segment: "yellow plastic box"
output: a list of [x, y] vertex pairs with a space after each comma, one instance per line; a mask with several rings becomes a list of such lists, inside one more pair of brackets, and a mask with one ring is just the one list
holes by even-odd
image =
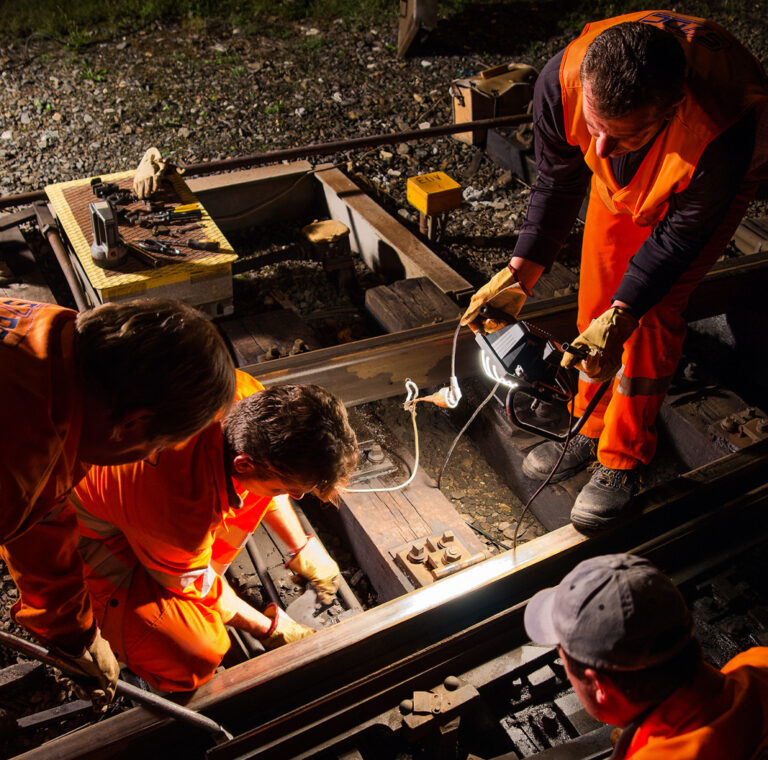
[[451, 210], [459, 207], [462, 201], [462, 188], [458, 183], [442, 171], [432, 173], [409, 178], [407, 182], [407, 201], [426, 216], [431, 216]]

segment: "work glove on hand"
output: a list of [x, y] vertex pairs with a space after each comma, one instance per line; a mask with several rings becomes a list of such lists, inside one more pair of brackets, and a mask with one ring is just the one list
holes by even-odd
[[[514, 273], [506, 266], [472, 296], [469, 306], [459, 322], [463, 326], [468, 325], [475, 333], [479, 328], [479, 318], [481, 309], [486, 303], [508, 314], [511, 319], [517, 317], [526, 299], [526, 294], [522, 287], [516, 280]], [[491, 319], [484, 319], [482, 324], [486, 332], [492, 332], [502, 327], [504, 323]]]
[[273, 621], [271, 626], [266, 635], [258, 638], [267, 649], [274, 649], [301, 639], [313, 634], [315, 630], [292, 619], [286, 612], [279, 608], [276, 604], [272, 603], [263, 611], [264, 615]]
[[330, 556], [315, 536], [308, 536], [305, 544], [293, 557], [287, 564], [288, 568], [308, 581], [316, 589], [318, 601], [324, 605], [330, 605], [333, 601], [339, 586], [340, 569], [338, 565]]
[[156, 190], [166, 168], [166, 164], [157, 148], [151, 147], [146, 151], [139, 164], [135, 173], [133, 185], [135, 195], [140, 199], [149, 198]]
[[591, 354], [585, 359], [580, 361], [573, 353], [565, 352], [561, 361], [562, 366], [568, 368], [575, 366], [590, 378], [598, 382], [604, 382], [613, 378], [621, 367], [621, 358], [624, 344], [638, 326], [638, 320], [626, 309], [612, 307], [593, 320], [587, 328], [570, 345], [588, 349]]
[[68, 672], [65, 674], [73, 681], [75, 692], [79, 698], [91, 700], [96, 711], [103, 713], [114, 697], [120, 673], [120, 668], [108, 642], [101, 635], [97, 627], [93, 640], [81, 655], [75, 656], [59, 651], [61, 658], [72, 664], [74, 668], [84, 673], [83, 678]]

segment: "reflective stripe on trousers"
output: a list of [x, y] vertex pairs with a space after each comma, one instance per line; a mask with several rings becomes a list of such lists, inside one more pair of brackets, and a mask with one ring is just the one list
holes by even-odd
[[[639, 462], [649, 463], [655, 452], [657, 438], [655, 420], [681, 355], [687, 325], [682, 315], [691, 293], [724, 250], [755, 192], [757, 183], [745, 181], [716, 233], [693, 264], [685, 271], [666, 296], [643, 316], [637, 329], [625, 344], [622, 370], [580, 432], [584, 435], [599, 439], [598, 459], [604, 466], [616, 469], [631, 469]], [[587, 213], [582, 250], [577, 328], [581, 333], [592, 320], [610, 307], [610, 301], [623, 277], [630, 259], [650, 234], [652, 228], [635, 225], [629, 215], [615, 215], [609, 212], [593, 187]], [[599, 385], [580, 376], [574, 414], [580, 417]]]

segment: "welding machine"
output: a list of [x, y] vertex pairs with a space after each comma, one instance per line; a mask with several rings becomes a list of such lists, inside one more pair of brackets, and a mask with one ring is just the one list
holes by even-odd
[[[534, 398], [534, 404], [541, 402], [568, 407], [575, 395], [575, 388], [568, 370], [559, 366], [564, 352], [572, 353], [582, 360], [589, 354], [586, 350], [560, 342], [547, 333], [521, 321], [514, 321], [493, 332], [486, 332], [481, 328], [476, 334], [476, 341], [481, 349], [481, 360], [484, 371], [489, 378], [509, 388], [505, 404], [508, 417], [513, 424], [524, 430], [558, 442], [566, 442], [578, 433], [608, 388], [610, 380], [602, 384], [580, 417], [572, 421], [568, 430], [562, 435], [520, 420], [515, 410], [515, 398], [519, 393]], [[491, 316], [496, 320], [500, 318], [497, 312]]]

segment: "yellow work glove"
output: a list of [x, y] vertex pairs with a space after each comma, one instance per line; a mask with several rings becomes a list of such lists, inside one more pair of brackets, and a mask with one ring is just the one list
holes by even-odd
[[301, 548], [287, 564], [288, 568], [308, 581], [316, 589], [318, 601], [324, 605], [329, 605], [334, 601], [334, 596], [338, 589], [340, 572], [338, 565], [330, 556], [315, 536], [308, 536], [306, 544]]
[[120, 672], [120, 668], [108, 642], [101, 635], [97, 627], [93, 640], [78, 657], [60, 652], [61, 659], [71, 663], [75, 669], [83, 672], [83, 677], [79, 677], [71, 673], [65, 673], [74, 683], [74, 689], [79, 698], [91, 700], [95, 710], [103, 713], [114, 697]]
[[262, 613], [273, 621], [269, 630], [265, 636], [258, 638], [267, 649], [274, 649], [301, 639], [313, 634], [315, 630], [293, 620], [286, 612], [279, 608], [276, 604], [272, 603]]
[[624, 344], [638, 326], [638, 320], [626, 309], [612, 307], [591, 322], [589, 326], [570, 345], [589, 349], [590, 355], [585, 359], [580, 361], [573, 353], [565, 352], [561, 361], [562, 366], [568, 368], [575, 366], [592, 379], [598, 382], [604, 382], [615, 376], [621, 366], [621, 360]]
[[133, 186], [135, 195], [140, 199], [149, 198], [157, 189], [166, 167], [166, 163], [162, 158], [158, 148], [152, 147], [146, 151], [139, 164], [134, 176]]
[[[468, 325], [475, 333], [479, 327], [479, 312], [486, 303], [508, 314], [511, 319], [516, 318], [526, 301], [526, 294], [520, 284], [516, 282], [514, 273], [506, 267], [495, 275], [472, 296], [470, 303], [460, 321], [461, 326]], [[483, 321], [483, 326], [486, 332], [491, 332], [502, 327], [503, 323], [491, 319], [487, 319]]]

